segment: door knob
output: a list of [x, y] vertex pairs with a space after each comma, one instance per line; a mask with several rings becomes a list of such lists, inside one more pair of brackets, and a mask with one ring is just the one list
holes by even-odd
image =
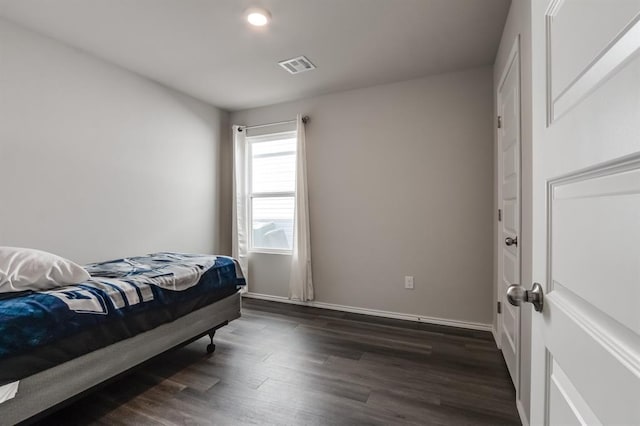
[[542, 286], [538, 283], [534, 283], [531, 290], [525, 290], [521, 285], [515, 284], [509, 286], [507, 290], [507, 298], [510, 304], [516, 306], [520, 306], [524, 302], [528, 302], [533, 304], [536, 311], [541, 313], [544, 303], [544, 298]]
[[518, 240], [517, 236], [512, 238], [510, 237], [506, 237], [505, 239], [505, 243], [507, 246], [511, 246], [513, 245], [517, 246], [518, 244]]

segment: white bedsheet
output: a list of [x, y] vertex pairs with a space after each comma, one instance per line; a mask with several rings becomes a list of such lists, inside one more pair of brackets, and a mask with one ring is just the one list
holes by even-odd
[[18, 390], [19, 385], [19, 381], [0, 386], [0, 404], [1, 404], [15, 397]]

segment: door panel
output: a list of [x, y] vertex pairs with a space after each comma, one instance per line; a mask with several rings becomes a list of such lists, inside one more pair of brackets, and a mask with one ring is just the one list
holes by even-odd
[[[561, 2], [555, 2], [557, 9], [548, 13], [554, 18], [549, 22], [550, 62], [552, 96], [554, 100], [572, 84], [579, 76], [585, 72], [598, 56], [640, 10], [640, 0], [565, 0]], [[593, 27], [593, 22], [598, 22], [597, 32]]]
[[551, 230], [551, 291], [557, 282], [590, 303], [594, 309], [600, 310], [636, 333], [640, 333], [640, 286], [638, 282], [640, 275], [640, 264], [637, 251], [631, 248], [629, 242], [633, 241], [640, 242], [640, 163], [634, 163], [635, 170], [628, 170], [629, 165], [606, 171], [605, 177], [596, 171], [563, 184], [554, 183], [552, 187], [550, 224]]
[[505, 232], [509, 235], [517, 235], [519, 228], [519, 207], [518, 200], [519, 199], [515, 198], [511, 200], [505, 200], [503, 205], [504, 209], [504, 228]]
[[505, 199], [508, 203], [510, 201], [515, 202], [518, 188], [518, 180], [514, 177], [510, 179], [507, 178], [503, 185], [503, 194], [505, 194]]
[[[514, 135], [505, 135], [505, 142], [511, 143], [511, 145], [506, 147], [504, 151], [504, 155], [503, 160], [505, 169], [504, 174], [505, 180], [510, 180], [510, 178], [517, 179], [517, 165], [519, 161], [517, 157], [517, 147], [515, 146]], [[505, 129], [508, 131], [509, 129]]]
[[549, 406], [550, 418], [554, 419], [557, 424], [566, 425], [584, 425], [584, 424], [596, 426], [601, 424], [588, 405], [584, 400], [571, 381], [560, 367], [556, 361], [552, 359], [550, 371], [550, 397]]
[[545, 295], [543, 312], [533, 314], [531, 424], [640, 424], [640, 68], [640, 0], [532, 0], [533, 96], [533, 278], [544, 285]]
[[[506, 305], [506, 306], [503, 312], [503, 336], [506, 338], [508, 346], [507, 350], [511, 352], [507, 355], [514, 357], [517, 353], [516, 343], [518, 336], [518, 318], [519, 312], [514, 308], [510, 306]], [[513, 358], [506, 361], [509, 366], [509, 362], [515, 363], [515, 359]]]
[[550, 123], [569, 111], [590, 95], [601, 84], [624, 67], [630, 58], [640, 52], [640, 25], [640, 0], [553, 0], [545, 14], [545, 58], [547, 78], [546, 86], [547, 94], [547, 116]]
[[517, 258], [508, 252], [511, 248], [505, 248], [506, 253], [504, 253], [504, 274], [503, 276], [505, 281], [512, 283], [519, 281], [519, 269], [517, 263]]
[[[567, 380], [577, 390], [573, 393], [580, 396], [593, 414], [603, 424], [616, 424], [635, 425], [640, 414], [640, 406], [637, 399], [640, 394], [640, 382], [636, 366], [626, 365], [624, 358], [633, 359], [633, 349], [619, 346], [620, 341], [616, 343], [599, 320], [601, 316], [593, 314], [591, 306], [579, 300], [578, 296], [559, 286], [549, 294], [545, 308], [550, 314], [545, 319], [543, 328], [546, 338], [547, 366], [547, 374], [552, 380], [554, 373], [554, 364], [560, 365]], [[576, 416], [586, 418], [592, 415], [569, 402], [576, 412]], [[550, 424], [562, 424], [553, 418], [550, 411]], [[554, 401], [550, 399], [549, 404]]]

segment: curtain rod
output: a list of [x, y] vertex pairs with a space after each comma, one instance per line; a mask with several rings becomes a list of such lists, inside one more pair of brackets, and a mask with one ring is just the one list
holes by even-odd
[[[249, 129], [259, 128], [272, 126], [286, 124], [295, 123], [298, 121], [296, 120], [287, 120], [289, 121], [284, 121], [272, 123], [258, 125], [248, 126], [239, 126], [238, 130], [240, 131], [244, 130]], [[310, 117], [306, 115], [302, 117], [302, 122], [305, 124], [309, 121]]]

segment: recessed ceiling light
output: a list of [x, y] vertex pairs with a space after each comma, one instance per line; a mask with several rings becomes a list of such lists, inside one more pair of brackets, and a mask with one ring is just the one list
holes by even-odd
[[265, 26], [270, 22], [271, 18], [271, 14], [267, 10], [259, 8], [252, 8], [247, 10], [246, 14], [247, 20], [251, 25], [256, 26]]

